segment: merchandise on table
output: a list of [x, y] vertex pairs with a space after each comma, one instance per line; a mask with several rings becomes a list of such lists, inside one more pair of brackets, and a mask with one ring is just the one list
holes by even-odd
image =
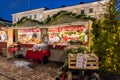
[[41, 41], [40, 39], [41, 35], [40, 37], [41, 33], [40, 29], [19, 29], [18, 32], [18, 41], [22, 43], [40, 43]]
[[33, 47], [33, 51], [37, 51], [46, 50], [48, 47], [48, 45], [44, 43], [40, 43], [42, 44], [35, 44]]

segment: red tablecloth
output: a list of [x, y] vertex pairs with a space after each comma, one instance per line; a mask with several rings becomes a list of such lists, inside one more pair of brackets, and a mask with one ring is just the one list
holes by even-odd
[[18, 48], [16, 46], [15, 48], [11, 47], [12, 48], [8, 48], [8, 52], [9, 51], [12, 53], [18, 51]]
[[35, 59], [39, 59], [41, 62], [45, 56], [50, 56], [50, 50], [43, 50], [39, 51], [27, 50], [26, 54], [26, 58]]
[[21, 47], [25, 47], [32, 48], [34, 44], [27, 44], [21, 43], [20, 45]]

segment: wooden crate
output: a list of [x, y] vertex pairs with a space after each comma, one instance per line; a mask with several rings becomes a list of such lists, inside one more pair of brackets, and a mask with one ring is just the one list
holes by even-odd
[[[87, 62], [86, 69], [99, 69], [99, 65], [98, 58], [95, 54], [87, 54], [88, 58], [87, 56]], [[68, 68], [73, 69], [79, 69], [81, 68], [77, 68], [76, 65], [76, 61], [77, 57], [76, 59], [77, 55], [75, 54], [68, 54]]]
[[98, 57], [94, 54], [88, 54], [87, 65], [86, 64], [86, 69], [99, 69], [99, 61]]
[[75, 69], [76, 69], [76, 54], [68, 54], [68, 68]]

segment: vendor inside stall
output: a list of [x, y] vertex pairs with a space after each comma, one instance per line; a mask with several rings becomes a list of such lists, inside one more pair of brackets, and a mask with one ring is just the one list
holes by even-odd
[[37, 44], [41, 43], [40, 38], [38, 38], [36, 33], [33, 33], [32, 36], [32, 41], [36, 43]]
[[0, 30], [0, 42], [3, 42], [7, 40], [7, 36], [6, 32], [2, 30], [1, 32]]

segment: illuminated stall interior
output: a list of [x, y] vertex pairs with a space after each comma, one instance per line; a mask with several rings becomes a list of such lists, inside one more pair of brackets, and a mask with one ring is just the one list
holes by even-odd
[[16, 42], [20, 42], [22, 44], [36, 44], [41, 43], [41, 29], [36, 27], [19, 27], [15, 28], [17, 27], [12, 27], [12, 29], [14, 29], [13, 35], [14, 39], [13, 42], [15, 43]]
[[85, 26], [77, 25], [71, 25], [73, 26], [68, 26], [58, 27], [50, 28], [48, 29], [49, 39], [49, 43], [52, 44], [56, 44], [61, 45], [62, 44], [66, 45], [71, 42], [77, 42], [81, 43], [85, 42], [85, 38], [86, 32], [85, 34], [86, 28]]
[[19, 29], [18, 32], [18, 42], [25, 43], [33, 44], [36, 43], [40, 43], [41, 42], [40, 37], [41, 34], [40, 29], [36, 29], [38, 28], [34, 29]]

